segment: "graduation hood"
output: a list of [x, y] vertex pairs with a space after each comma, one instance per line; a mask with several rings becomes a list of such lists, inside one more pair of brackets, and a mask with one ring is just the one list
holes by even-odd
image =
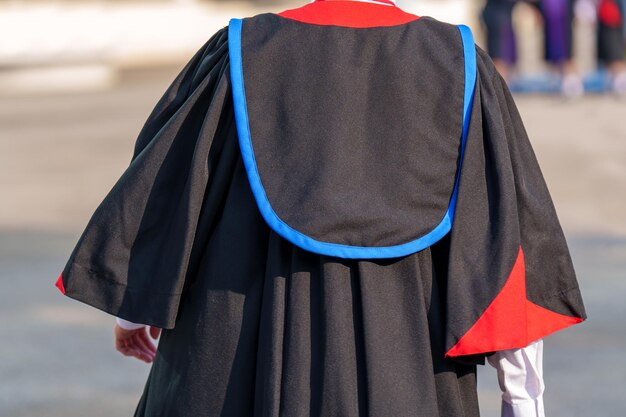
[[265, 220], [280, 235], [298, 246], [317, 253], [347, 258], [386, 258], [406, 255], [430, 246], [448, 233], [453, 222], [458, 174], [462, 162], [463, 146], [475, 83], [475, 50], [470, 30], [425, 17], [386, 27], [353, 27], [312, 24], [266, 12], [251, 18], [231, 20], [229, 28], [230, 71], [237, 128], [243, 159], [256, 202]]

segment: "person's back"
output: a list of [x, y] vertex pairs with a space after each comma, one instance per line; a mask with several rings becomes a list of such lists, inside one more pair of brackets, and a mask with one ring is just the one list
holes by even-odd
[[203, 45], [172, 83], [140, 132], [130, 167], [96, 211], [57, 283], [65, 294], [127, 320], [163, 328], [157, 353], [135, 416], [302, 416], [413, 416], [436, 417], [479, 416], [475, 369], [495, 352], [526, 347], [553, 332], [584, 320], [586, 315], [561, 229], [519, 116], [505, 84], [484, 51], [474, 45], [469, 28], [407, 13], [393, 5], [348, 1], [318, 2], [277, 14], [269, 13], [232, 21]]

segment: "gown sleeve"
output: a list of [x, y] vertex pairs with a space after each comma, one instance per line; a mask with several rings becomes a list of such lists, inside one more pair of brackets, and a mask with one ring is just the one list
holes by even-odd
[[194, 249], [201, 245], [207, 234], [196, 232], [205, 196], [211, 185], [211, 172], [219, 157], [219, 150], [215, 139], [224, 136], [227, 102], [230, 98], [228, 59], [227, 28], [222, 28], [203, 44], [170, 84], [149, 115], [136, 140], [130, 164], [94, 212], [56, 282], [57, 288], [67, 296], [126, 320], [168, 329], [174, 327], [180, 300], [185, 288], [186, 277], [194, 271]]
[[467, 360], [484, 364], [484, 356], [493, 351], [526, 347], [533, 341], [585, 320], [587, 316], [566, 241], [550, 195], [520, 116], [508, 87], [485, 52], [477, 46], [477, 78], [466, 146], [461, 168], [456, 212], [449, 238], [448, 270], [446, 277], [446, 315], [445, 356], [461, 361]]

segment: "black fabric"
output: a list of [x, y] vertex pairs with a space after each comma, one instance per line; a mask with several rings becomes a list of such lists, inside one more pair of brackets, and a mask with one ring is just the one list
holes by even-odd
[[[214, 226], [215, 218], [208, 220], [207, 213], [214, 213], [220, 205], [210, 199], [223, 185], [212, 185], [215, 168], [213, 158], [210, 154], [213, 137], [227, 135], [230, 124], [222, 115], [224, 103], [230, 93], [229, 83], [226, 77], [228, 71], [226, 35], [223, 30], [208, 40], [185, 66], [156, 105], [138, 136], [130, 165], [95, 211], [72, 253], [62, 273], [67, 296], [89, 302], [98, 308], [132, 321], [168, 328], [173, 327], [187, 273], [194, 276], [198, 255], [191, 250], [196, 236], [203, 242]], [[202, 211], [205, 220], [198, 222]], [[209, 198], [207, 205], [203, 207], [205, 197]]]
[[358, 28], [306, 24], [269, 13], [242, 20], [243, 71], [252, 142], [259, 174], [270, 204], [280, 219], [296, 230], [319, 241], [358, 246], [387, 246], [405, 243], [425, 235], [441, 222], [447, 210], [454, 185], [461, 142], [464, 86], [464, 61], [461, 37], [457, 27], [426, 16], [405, 24], [388, 27]]
[[526, 296], [529, 301], [555, 312], [569, 316], [587, 318], [569, 251], [555, 209], [520, 116], [507, 85], [483, 50], [478, 48], [478, 70], [479, 74], [459, 187], [459, 194], [454, 225], [450, 234], [450, 252], [446, 282], [446, 299], [455, 301], [446, 303], [447, 326], [446, 350], [454, 346], [479, 318], [500, 291], [509, 277], [521, 247], [524, 254], [526, 277]]
[[475, 370], [489, 352], [452, 358], [443, 355], [495, 296], [510, 270], [517, 244], [524, 245], [531, 271], [528, 277], [529, 297], [549, 309], [586, 316], [558, 222], [519, 116], [506, 87], [483, 50], [478, 49], [478, 81], [459, 193], [459, 204], [453, 232], [433, 246], [404, 257], [384, 260], [344, 260], [303, 251], [274, 233], [262, 219], [252, 195], [237, 142], [229, 75], [226, 27], [200, 48], [167, 90], [139, 134], [132, 163], [93, 215], [62, 273], [67, 296], [128, 320], [164, 327], [146, 385], [134, 417], [245, 416], [318, 416], [479, 417]]

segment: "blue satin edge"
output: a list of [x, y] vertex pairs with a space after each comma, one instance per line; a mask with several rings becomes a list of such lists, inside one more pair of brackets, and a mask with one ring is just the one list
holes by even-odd
[[261, 215], [270, 227], [278, 234], [298, 247], [315, 253], [342, 258], [358, 259], [390, 258], [404, 256], [427, 248], [442, 238], [451, 230], [455, 211], [459, 179], [467, 135], [476, 79], [476, 59], [473, 36], [470, 29], [464, 25], [458, 25], [463, 42], [465, 67], [463, 125], [459, 163], [455, 184], [448, 209], [442, 220], [434, 229], [417, 239], [399, 245], [370, 247], [345, 245], [316, 240], [294, 229], [281, 220], [271, 207], [260, 178], [252, 145], [244, 85], [241, 41], [242, 19], [232, 18], [229, 23], [228, 36], [231, 81], [236, 125], [241, 153], [251, 188]]

